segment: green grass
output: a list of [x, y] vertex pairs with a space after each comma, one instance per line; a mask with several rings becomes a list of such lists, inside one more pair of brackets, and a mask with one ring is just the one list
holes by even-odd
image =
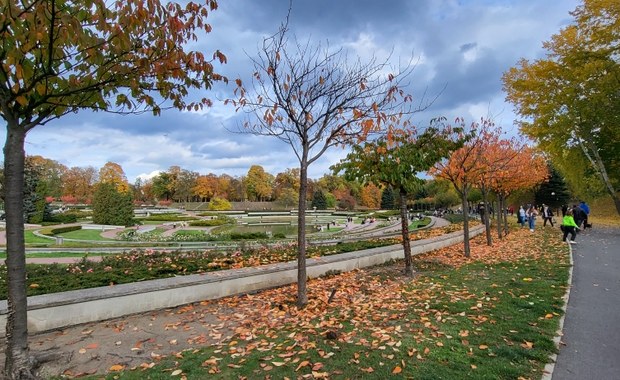
[[97, 229], [98, 230], [90, 229], [79, 229], [81, 230], [72, 231], [60, 234], [63, 237], [69, 239], [85, 240], [98, 241], [113, 241], [113, 239], [106, 238], [101, 236], [102, 231]]
[[[347, 292], [348, 301], [316, 308], [311, 318], [290, 316], [288, 324], [269, 326], [253, 326], [250, 320], [246, 326], [253, 333], [244, 339], [237, 335], [220, 345], [186, 352], [157, 362], [153, 368], [109, 374], [105, 379], [170, 379], [173, 372], [188, 379], [292, 378], [367, 379], [403, 378], [422, 379], [533, 379], [542, 377], [542, 370], [550, 355], [556, 351], [553, 341], [559, 322], [568, 276], [568, 263], [565, 246], [552, 243], [553, 235], [542, 237], [542, 256], [489, 264], [474, 262], [455, 268], [417, 257], [414, 265], [425, 272], [414, 281], [403, 281], [395, 284], [394, 273], [371, 273], [355, 282], [357, 292]], [[261, 312], [277, 314], [276, 304]], [[343, 277], [342, 286], [352, 285], [343, 281], [352, 277]], [[328, 338], [327, 332], [332, 332], [337, 339]], [[336, 275], [334, 284], [342, 283]], [[310, 286], [321, 286], [323, 281]]]
[[54, 244], [55, 240], [54, 239], [50, 239], [44, 238], [34, 235], [34, 231], [32, 230], [25, 230], [24, 235], [26, 245], [27, 244], [47, 244], [49, 245]]

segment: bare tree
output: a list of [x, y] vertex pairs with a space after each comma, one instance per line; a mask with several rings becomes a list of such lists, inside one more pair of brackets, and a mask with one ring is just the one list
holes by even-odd
[[299, 162], [300, 182], [298, 210], [298, 285], [297, 304], [301, 307], [307, 303], [306, 244], [305, 217], [308, 167], [323, 155], [330, 147], [362, 142], [371, 134], [389, 132], [405, 115], [424, 109], [423, 104], [413, 105], [411, 96], [403, 92], [404, 82], [414, 68], [411, 60], [397, 69], [395, 73], [390, 73], [389, 57], [381, 62], [374, 57], [365, 63], [359, 58], [351, 60], [344, 49], [330, 49], [329, 45], [313, 45], [310, 40], [302, 44], [294, 37], [290, 43], [288, 37], [288, 17], [276, 34], [264, 40], [257, 57], [252, 59], [254, 71], [249, 90], [238, 78], [235, 99], [230, 100], [238, 110], [249, 113], [239, 132], [275, 137], [290, 145]]

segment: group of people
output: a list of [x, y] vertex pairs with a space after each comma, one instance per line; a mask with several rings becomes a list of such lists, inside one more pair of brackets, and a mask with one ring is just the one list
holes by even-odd
[[[574, 244], [576, 239], [577, 231], [590, 225], [588, 222], [588, 216], [590, 213], [590, 208], [584, 201], [580, 201], [579, 205], [575, 204], [571, 207], [565, 204], [562, 208], [562, 224], [559, 226], [563, 233], [563, 241], [567, 241], [568, 236], [570, 235], [569, 243]], [[539, 208], [532, 204], [525, 206], [520, 206], [517, 216], [518, 222], [523, 228], [527, 222], [530, 231], [534, 232], [536, 219], [540, 215], [542, 218], [544, 227], [548, 223], [553, 227], [555, 222], [552, 208], [544, 204]]]

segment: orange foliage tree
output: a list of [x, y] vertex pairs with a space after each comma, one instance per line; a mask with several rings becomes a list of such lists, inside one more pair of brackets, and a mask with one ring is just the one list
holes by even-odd
[[367, 207], [371, 209], [378, 209], [380, 208], [382, 192], [380, 188], [373, 183], [370, 183], [362, 187], [360, 195], [360, 201], [361, 205]]
[[464, 255], [470, 258], [469, 229], [469, 206], [467, 201], [469, 193], [481, 176], [484, 170], [484, 166], [479, 163], [482, 156], [486, 133], [493, 125], [492, 121], [482, 119], [480, 123], [473, 122], [468, 125], [463, 118], [457, 118], [454, 123], [471, 137], [461, 148], [453, 152], [447, 160], [443, 160], [438, 163], [428, 172], [438, 178], [450, 181], [461, 198], [464, 221]]
[[[498, 147], [498, 155], [504, 158], [502, 164], [497, 169], [490, 184], [490, 188], [498, 195], [499, 203], [499, 210], [503, 212], [498, 214], [498, 235], [500, 238], [508, 233], [507, 216], [503, 213], [506, 207], [506, 200], [514, 191], [530, 189], [544, 182], [549, 176], [548, 166], [544, 157], [533, 148], [526, 145], [516, 139], [506, 140]], [[501, 218], [502, 213], [504, 214], [503, 222], [503, 234], [501, 230], [502, 227]]]
[[71, 1], [49, 0], [14, 1], [0, 0], [0, 115], [6, 123], [7, 134], [4, 147], [6, 227], [7, 231], [8, 307], [6, 330], [7, 342], [5, 376], [10, 379], [25, 379], [34, 377], [34, 362], [28, 347], [26, 282], [23, 201], [24, 171], [24, 146], [26, 134], [35, 127], [83, 109], [130, 113], [150, 111], [159, 114], [162, 108], [198, 109], [211, 103], [206, 97], [189, 104], [184, 99], [190, 89], [209, 88], [214, 81], [226, 79], [213, 71], [213, 60], [225, 61], [226, 57], [217, 50], [212, 58], [199, 52], [186, 50], [187, 45], [197, 39], [199, 34], [211, 32], [206, 20], [208, 14], [218, 6], [216, 0], [207, 0], [203, 3], [185, 2], [181, 5], [172, 1], [148, 0], [129, 0], [110, 2], [103, 0], [79, 0]]

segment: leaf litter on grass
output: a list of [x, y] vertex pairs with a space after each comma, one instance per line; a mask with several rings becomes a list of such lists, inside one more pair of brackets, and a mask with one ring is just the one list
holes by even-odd
[[[462, 352], [454, 361], [470, 361], [459, 367], [478, 372], [485, 366], [479, 359], [480, 351], [484, 357], [493, 357], [503, 348], [496, 342], [486, 342], [481, 326], [497, 324], [496, 317], [491, 315], [497, 298], [495, 294], [487, 294], [443, 281], [456, 269], [476, 263], [481, 264], [470, 277], [485, 278], [488, 265], [521, 263], [526, 260], [557, 262], [562, 243], [543, 244], [544, 236], [515, 231], [491, 247], [486, 246], [483, 236], [473, 239], [471, 257], [463, 257], [461, 244], [414, 257], [416, 267], [439, 267], [440, 271], [430, 271], [411, 278], [402, 275], [402, 262], [310, 280], [308, 290], [309, 304], [301, 310], [295, 306], [296, 285], [292, 285], [256, 293], [202, 302], [170, 310], [179, 320], [164, 327], [175, 332], [175, 351], [172, 355], [156, 354], [146, 358], [140, 363], [114, 363], [135, 371], [118, 372], [113, 376], [139, 374], [145, 370], [188, 378], [201, 378], [195, 372], [224, 377], [262, 377], [285, 373], [288, 378], [325, 378], [403, 375], [436, 361], [448, 366], [445, 352]], [[188, 334], [184, 320], [189, 316], [204, 314], [206, 309], [220, 323], [211, 323], [199, 333]], [[530, 350], [538, 345], [530, 336], [515, 342], [520, 332], [506, 331], [503, 344]], [[193, 355], [198, 355], [200, 364], [188, 368], [183, 364]], [[502, 293], [511, 293], [520, 302], [525, 294], [505, 288]], [[540, 315], [543, 322], [550, 319], [551, 311]], [[529, 282], [515, 279], [517, 284], [527, 286]], [[452, 325], [468, 327], [451, 331]], [[491, 282], [488, 288], [498, 287]], [[111, 371], [112, 365], [103, 370]]]

